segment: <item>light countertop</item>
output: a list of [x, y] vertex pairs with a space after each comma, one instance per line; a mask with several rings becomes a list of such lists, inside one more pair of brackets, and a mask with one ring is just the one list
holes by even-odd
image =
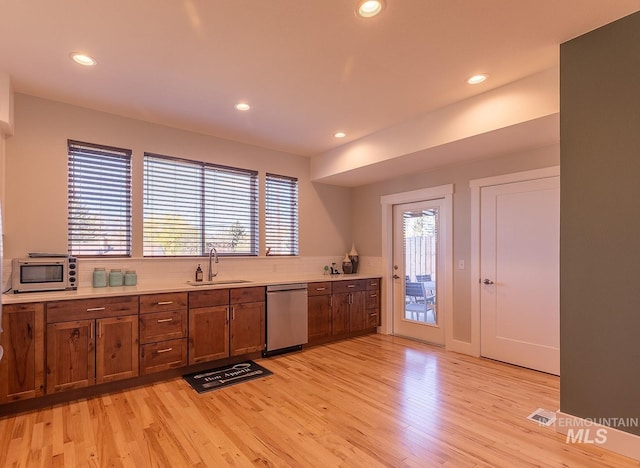
[[59, 291], [31, 292], [14, 294], [10, 292], [2, 295], [2, 304], [10, 304], [66, 300], [85, 299], [104, 297], [177, 292], [187, 292], [210, 289], [218, 289], [263, 286], [278, 284], [303, 283], [365, 279], [381, 277], [376, 274], [341, 274], [337, 275], [316, 275], [305, 277], [264, 279], [265, 280], [252, 280], [244, 282], [231, 282], [237, 279], [220, 278], [212, 284], [193, 286], [186, 281], [176, 280], [155, 280], [145, 281], [133, 286], [107, 287], [100, 288], [86, 287], [81, 287], [73, 291]]

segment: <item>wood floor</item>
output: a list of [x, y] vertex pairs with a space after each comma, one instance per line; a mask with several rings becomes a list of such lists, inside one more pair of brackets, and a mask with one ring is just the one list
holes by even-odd
[[275, 375], [199, 395], [179, 379], [0, 419], [0, 467], [27, 466], [84, 466], [187, 467], [256, 466], [367, 467], [496, 466], [513, 467], [534, 466], [609, 467], [638, 466], [636, 462], [587, 444], [566, 444], [564, 437], [525, 418], [538, 407], [556, 411], [559, 405], [559, 379], [553, 376], [450, 352], [400, 338], [373, 335], [258, 361]]

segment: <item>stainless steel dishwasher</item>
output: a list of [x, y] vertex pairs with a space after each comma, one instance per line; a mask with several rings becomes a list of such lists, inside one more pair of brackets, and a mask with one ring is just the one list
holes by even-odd
[[267, 336], [266, 349], [262, 355], [267, 356], [301, 349], [303, 344], [308, 343], [308, 316], [307, 283], [296, 283], [294, 284], [283, 284], [267, 286], [266, 332]]

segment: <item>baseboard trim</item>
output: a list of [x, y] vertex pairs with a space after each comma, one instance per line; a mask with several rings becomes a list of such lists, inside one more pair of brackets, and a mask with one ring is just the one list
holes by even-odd
[[[592, 444], [605, 449], [631, 458], [640, 461], [640, 436], [607, 426], [601, 425], [594, 421], [577, 417], [557, 410], [555, 425], [557, 432], [567, 436], [566, 443], [585, 443]], [[637, 417], [635, 421], [637, 425]]]
[[477, 352], [473, 343], [466, 342], [454, 339], [446, 341], [446, 350], [464, 354], [479, 357], [479, 355]]

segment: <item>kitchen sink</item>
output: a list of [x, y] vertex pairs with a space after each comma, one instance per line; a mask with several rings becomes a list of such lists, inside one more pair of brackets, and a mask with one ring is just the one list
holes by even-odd
[[201, 281], [198, 282], [194, 281], [187, 281], [186, 284], [193, 286], [200, 286], [221, 285], [230, 284], [249, 283], [249, 280], [241, 280], [235, 279], [237, 280], [223, 280]]

